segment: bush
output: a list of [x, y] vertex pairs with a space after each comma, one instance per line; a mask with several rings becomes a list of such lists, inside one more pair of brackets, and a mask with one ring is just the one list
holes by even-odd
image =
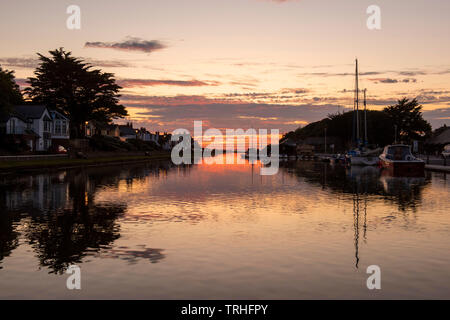
[[91, 138], [89, 142], [89, 146], [94, 150], [99, 151], [132, 151], [133, 148], [129, 143], [121, 141], [117, 138], [105, 136], [96, 135]]
[[91, 138], [89, 144], [92, 149], [96, 151], [112, 151], [110, 152], [119, 151], [143, 151], [147, 152], [152, 151], [159, 150], [158, 146], [152, 141], [149, 142], [135, 139], [130, 139], [125, 142], [113, 137], [96, 135]]
[[144, 141], [136, 139], [131, 139], [126, 141], [130, 144], [139, 151], [153, 151], [158, 149], [157, 144], [152, 141]]
[[16, 155], [19, 154], [28, 153], [31, 151], [29, 146], [28, 145], [25, 140], [17, 137], [13, 138], [12, 136], [0, 135], [0, 155], [7, 155], [12, 154]]

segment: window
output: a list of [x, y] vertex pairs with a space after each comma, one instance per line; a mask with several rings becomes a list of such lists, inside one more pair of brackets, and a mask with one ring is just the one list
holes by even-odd
[[44, 121], [44, 132], [51, 132], [51, 122], [49, 121]]
[[54, 133], [57, 135], [61, 135], [61, 121], [57, 120], [58, 121], [55, 121]]
[[15, 131], [16, 123], [15, 119], [11, 119], [10, 122], [10, 134], [15, 134]]
[[68, 131], [67, 127], [67, 123], [66, 121], [62, 121], [62, 135], [66, 135]]

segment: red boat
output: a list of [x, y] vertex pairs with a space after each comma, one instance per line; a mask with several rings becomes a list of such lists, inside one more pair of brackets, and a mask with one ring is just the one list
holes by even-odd
[[392, 145], [386, 146], [383, 152], [379, 157], [381, 167], [385, 169], [394, 176], [420, 177], [424, 176], [425, 165], [424, 161], [413, 156], [411, 152], [410, 146], [397, 144], [398, 145]]

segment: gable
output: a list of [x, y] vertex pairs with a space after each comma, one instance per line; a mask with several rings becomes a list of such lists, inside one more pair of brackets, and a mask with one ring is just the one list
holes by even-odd
[[59, 120], [68, 121], [69, 119], [64, 115], [57, 111], [53, 110], [49, 110], [50, 115], [53, 120]]
[[44, 121], [52, 121], [51, 115], [50, 114], [47, 108], [46, 107], [43, 111], [43, 112], [40, 118], [41, 119]]

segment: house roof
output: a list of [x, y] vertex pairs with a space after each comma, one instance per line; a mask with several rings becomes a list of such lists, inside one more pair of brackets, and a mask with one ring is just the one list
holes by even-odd
[[450, 143], [450, 128], [448, 128], [438, 135], [430, 139], [429, 139], [428, 143], [431, 144], [446, 144]]
[[91, 122], [97, 129], [102, 130], [115, 130], [118, 126], [119, 125], [111, 124], [104, 123], [102, 122], [93, 121]]
[[[46, 110], [49, 110], [43, 105], [19, 105], [13, 107], [9, 114], [3, 114], [0, 118], [0, 122], [3, 123], [7, 122], [10, 118], [14, 117], [19, 119], [23, 121], [23, 122], [27, 122], [32, 119], [40, 119]], [[46, 121], [51, 121], [56, 117], [63, 119], [68, 119], [58, 112], [54, 111], [49, 111], [50, 117], [46, 115], [43, 119]]]
[[19, 119], [23, 121], [23, 122], [27, 122], [27, 120], [23, 115], [19, 113], [14, 110], [13, 109], [10, 113], [6, 114], [0, 115], [0, 123], [6, 123], [10, 118], [14, 117]]
[[137, 131], [142, 134], [148, 134], [146, 133], [151, 134], [146, 128], [142, 128]]
[[121, 135], [124, 136], [132, 135], [136, 135], [136, 130], [129, 126], [123, 125], [121, 126], [119, 126], [120, 132]]
[[18, 113], [22, 115], [24, 117], [28, 119], [40, 119], [47, 108], [43, 105], [20, 105], [18, 106], [14, 106], [14, 110]]

